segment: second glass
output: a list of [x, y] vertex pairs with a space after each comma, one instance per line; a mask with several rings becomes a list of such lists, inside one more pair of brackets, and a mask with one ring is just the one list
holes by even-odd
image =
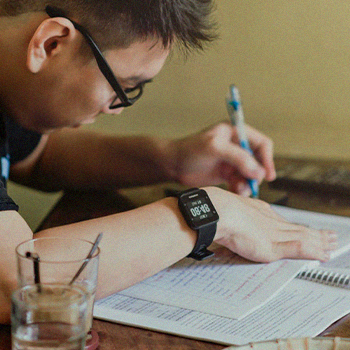
[[[86, 329], [87, 334], [90, 330], [92, 325], [94, 301], [97, 287], [98, 267], [100, 249], [98, 247], [90, 259], [86, 259], [93, 246], [93, 243], [85, 240], [54, 237], [33, 239], [22, 243], [16, 248], [16, 252], [18, 265], [18, 279], [19, 287], [36, 284], [39, 282], [43, 285], [60, 284], [72, 285], [81, 289], [86, 296], [88, 304], [88, 315]], [[73, 279], [85, 262], [85, 267], [74, 281]]]

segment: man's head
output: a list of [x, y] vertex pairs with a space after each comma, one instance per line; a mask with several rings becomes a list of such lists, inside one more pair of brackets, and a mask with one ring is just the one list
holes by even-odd
[[213, 31], [213, 23], [210, 16], [213, 5], [212, 0], [49, 0], [0, 0], [0, 16], [14, 16], [33, 11], [44, 11], [47, 5], [58, 8], [68, 17], [76, 21], [83, 26], [88, 29], [102, 50], [113, 48], [124, 48], [136, 41], [141, 41], [153, 37], [162, 41], [165, 48], [175, 42], [186, 48], [203, 48], [203, 44], [215, 38]]
[[[112, 111], [109, 107], [120, 102], [120, 95], [108, 76], [113, 75], [112, 80], [116, 80], [122, 90], [129, 90], [153, 78], [162, 67], [171, 48], [177, 44], [186, 49], [203, 48], [203, 44], [214, 39], [210, 17], [212, 3], [208, 0], [150, 0], [146, 1], [132, 0], [50, 0], [51, 11], [45, 11], [49, 1], [41, 0], [0, 0], [0, 42], [6, 43], [6, 49], [0, 46], [0, 54], [3, 59], [9, 61], [10, 57], [16, 57], [16, 62], [7, 62], [7, 72], [0, 72], [0, 93], [1, 103], [23, 126], [44, 132], [65, 126], [74, 126], [93, 121], [100, 112], [108, 113]], [[94, 47], [95, 43], [103, 52], [105, 61], [110, 68], [109, 73], [102, 69]], [[9, 78], [1, 80], [1, 73], [9, 73]], [[17, 50], [17, 54], [7, 54]]]

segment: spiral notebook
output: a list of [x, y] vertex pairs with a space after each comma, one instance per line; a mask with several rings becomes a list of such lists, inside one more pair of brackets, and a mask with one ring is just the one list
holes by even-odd
[[308, 268], [304, 269], [297, 274], [297, 278], [323, 284], [335, 287], [339, 287], [343, 288], [350, 289], [350, 252], [346, 252], [326, 263], [322, 263], [318, 266], [313, 268]]
[[326, 284], [332, 286], [344, 288], [350, 288], [350, 275], [348, 271], [340, 272], [330, 270], [330, 271], [319, 269], [308, 269], [310, 270], [303, 271], [298, 274], [297, 278], [306, 280], [319, 283]]

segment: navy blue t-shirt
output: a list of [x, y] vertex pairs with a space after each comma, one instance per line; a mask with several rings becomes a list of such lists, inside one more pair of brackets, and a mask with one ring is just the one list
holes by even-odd
[[7, 210], [18, 210], [18, 206], [9, 196], [7, 192], [6, 184], [9, 177], [10, 165], [25, 159], [32, 153], [40, 141], [41, 137], [41, 134], [25, 129], [19, 125], [13, 120], [5, 115], [6, 114], [0, 112], [0, 211]]

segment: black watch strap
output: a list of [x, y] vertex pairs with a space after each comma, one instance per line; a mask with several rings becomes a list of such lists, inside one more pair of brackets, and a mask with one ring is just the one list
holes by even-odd
[[213, 242], [213, 241], [216, 231], [217, 225], [218, 224], [214, 223], [207, 226], [201, 228], [197, 230], [198, 236], [196, 243], [191, 253], [187, 256], [196, 260], [203, 260], [210, 257], [214, 255], [214, 253], [206, 248]]

